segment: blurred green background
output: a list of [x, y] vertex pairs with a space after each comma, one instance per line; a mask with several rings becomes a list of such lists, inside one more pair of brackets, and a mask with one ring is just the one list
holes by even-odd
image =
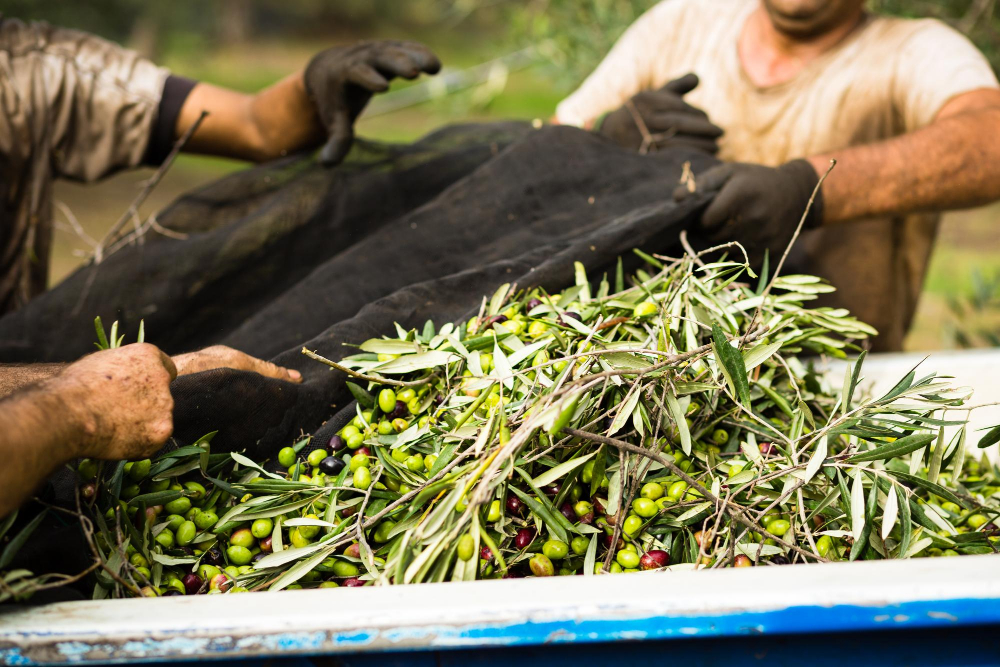
[[[336, 43], [369, 38], [415, 39], [429, 44], [452, 72], [464, 72], [457, 90], [445, 92], [440, 85], [394, 86], [393, 91], [375, 101], [357, 126], [360, 135], [385, 141], [408, 141], [446, 123], [474, 120], [549, 118], [558, 102], [593, 69], [624, 29], [655, 0], [239, 0], [150, 2], [146, 0], [2, 0], [0, 8], [5, 15], [82, 29], [125, 44], [187, 77], [253, 92], [304, 66], [315, 52]], [[946, 215], [914, 327], [907, 341], [907, 349], [932, 349], [997, 343], [991, 332], [1000, 331], [1000, 205]], [[70, 228], [70, 217], [92, 238], [99, 238], [124, 210], [152, 172], [146, 169], [116, 175], [90, 187], [61, 181], [56, 187], [58, 229], [51, 275], [53, 285], [74, 269], [88, 249], [88, 241]], [[933, 16], [947, 21], [968, 35], [997, 67], [1000, 63], [1000, 20], [995, 14], [996, 0], [871, 0], [871, 9], [906, 16]], [[181, 194], [246, 165], [218, 159], [182, 156], [148, 199], [142, 213], [153, 213]]]

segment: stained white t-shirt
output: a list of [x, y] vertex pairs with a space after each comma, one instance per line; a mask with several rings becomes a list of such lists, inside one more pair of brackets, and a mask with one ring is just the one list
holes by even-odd
[[[785, 83], [761, 88], [748, 79], [737, 52], [738, 37], [760, 0], [663, 0], [635, 22], [581, 87], [558, 106], [556, 116], [560, 123], [586, 126], [642, 90], [654, 89], [691, 71], [699, 76], [701, 84], [684, 99], [707, 112], [711, 120], [726, 132], [719, 142], [721, 159], [769, 165], [887, 139], [930, 125], [943, 106], [954, 97], [978, 89], [999, 87], [995, 75], [983, 55], [962, 35], [938, 20], [867, 16], [856, 30]], [[899, 349], [917, 303], [939, 219], [937, 215], [922, 214], [860, 221], [806, 233], [796, 249], [793, 269], [823, 275], [839, 288], [831, 303], [846, 306], [881, 331], [875, 349]]]

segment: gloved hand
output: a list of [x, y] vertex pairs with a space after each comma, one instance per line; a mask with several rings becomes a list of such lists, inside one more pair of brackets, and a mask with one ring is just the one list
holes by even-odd
[[[819, 179], [814, 167], [805, 159], [798, 159], [775, 168], [745, 163], [728, 163], [711, 168], [695, 178], [695, 193], [718, 193], [702, 215], [700, 222], [702, 232], [713, 242], [739, 241], [752, 254], [760, 253], [767, 247], [772, 253], [783, 251], [791, 239]], [[823, 199], [818, 191], [804, 226], [805, 229], [819, 227], [823, 217]], [[694, 194], [684, 184], [674, 191], [674, 200], [679, 202]]]
[[382, 92], [388, 89], [390, 80], [396, 77], [414, 79], [422, 72], [435, 75], [441, 68], [440, 60], [428, 49], [419, 43], [391, 41], [374, 41], [327, 49], [315, 56], [306, 68], [304, 76], [306, 91], [315, 105], [322, 124], [327, 130], [328, 140], [320, 155], [321, 162], [327, 166], [337, 165], [345, 157], [353, 141], [353, 124], [374, 93]]
[[[698, 85], [698, 77], [691, 73], [668, 83], [658, 90], [640, 92], [630, 99], [632, 110], [627, 104], [606, 116], [598, 133], [622, 147], [642, 152], [676, 146], [702, 150], [713, 154], [717, 152], [717, 139], [724, 131], [710, 122], [705, 112], [686, 103], [682, 97]], [[650, 135], [647, 141], [636, 120], [637, 115]]]

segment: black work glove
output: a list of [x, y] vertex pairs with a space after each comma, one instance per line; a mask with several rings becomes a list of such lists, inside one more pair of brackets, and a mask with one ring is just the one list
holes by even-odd
[[[670, 147], [685, 147], [705, 151], [713, 154], [718, 151], [717, 140], [724, 132], [710, 121], [706, 113], [686, 103], [682, 97], [698, 85], [698, 77], [691, 73], [668, 83], [658, 90], [641, 92], [632, 97], [630, 102], [605, 117], [598, 133], [624, 148], [645, 152]], [[644, 124], [649, 136], [644, 136], [635, 116]]]
[[[784, 251], [808, 206], [809, 200], [819, 181], [819, 177], [811, 164], [802, 158], [775, 168], [745, 163], [728, 163], [711, 168], [694, 178], [695, 193], [718, 193], [702, 215], [700, 222], [701, 231], [711, 241], [717, 243], [738, 241], [753, 255], [759, 255], [766, 247], [772, 253]], [[816, 228], [821, 224], [823, 215], [822, 193], [818, 192], [804, 224], [804, 229]], [[686, 185], [681, 185], [674, 192], [674, 200], [680, 202], [693, 194]]]
[[321, 162], [327, 166], [337, 165], [345, 157], [353, 141], [353, 124], [374, 93], [383, 92], [388, 89], [390, 80], [396, 77], [415, 79], [422, 72], [435, 75], [441, 68], [440, 61], [428, 48], [418, 43], [391, 41], [375, 41], [328, 49], [315, 56], [306, 68], [304, 76], [306, 91], [315, 106], [328, 135], [328, 140], [320, 155]]

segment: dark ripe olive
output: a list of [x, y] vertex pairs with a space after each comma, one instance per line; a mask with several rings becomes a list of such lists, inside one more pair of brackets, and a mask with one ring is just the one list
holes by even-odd
[[640, 569], [647, 570], [655, 569], [669, 565], [669, 555], [666, 551], [660, 550], [650, 550], [643, 555], [640, 559]]
[[194, 551], [193, 547], [187, 546], [181, 546], [180, 549], [184, 553], [189, 556], [194, 555]]
[[485, 321], [485, 326], [490, 327], [496, 323], [503, 323], [509, 320], [505, 315], [499, 314], [492, 316], [488, 317]]
[[507, 579], [524, 578], [524, 575], [522, 573], [512, 570], [508, 570], [507, 574], [502, 576], [502, 579]]
[[173, 596], [179, 596], [183, 594], [179, 591], [174, 589], [167, 589], [162, 595], [162, 597]]
[[330, 451], [336, 452], [346, 447], [346, 441], [339, 435], [335, 435], [331, 437], [328, 446]]
[[326, 457], [320, 462], [319, 467], [324, 474], [333, 476], [339, 474], [342, 469], [347, 465], [343, 458], [334, 455]]
[[571, 522], [577, 521], [577, 516], [575, 511], [573, 507], [570, 503], [566, 502], [560, 508], [560, 512]]
[[270, 553], [273, 549], [272, 536], [269, 535], [259, 541], [259, 547], [263, 553]]
[[487, 561], [491, 560], [493, 556], [492, 550], [486, 546], [482, 546], [480, 553], [480, 558]]
[[574, 319], [578, 321], [582, 321], [581, 315], [575, 312], [571, 311], [567, 311], [563, 313], [562, 312], [562, 316]]
[[401, 401], [397, 401], [395, 409], [388, 415], [391, 419], [399, 419], [407, 417], [409, 415], [409, 411], [405, 402]]
[[[612, 540], [613, 535], [609, 534], [605, 534], [603, 538], [604, 543], [607, 548], [612, 549], [612, 545], [615, 543]], [[617, 542], [617, 547], [614, 549], [620, 549], [624, 547], [624, 542], [620, 537]]]
[[1000, 532], [1000, 528], [994, 523], [990, 522], [982, 526], [981, 532], [986, 534], [989, 536], [995, 536]]
[[359, 455], [371, 456], [371, 450], [366, 446], [362, 446], [355, 451], [355, 456], [361, 454]]
[[344, 580], [341, 585], [345, 587], [361, 587], [365, 585], [365, 582], [355, 577], [351, 577]]
[[607, 501], [604, 499], [595, 497], [592, 501], [593, 505], [593, 512], [597, 515], [604, 515]]
[[776, 555], [771, 558], [770, 561], [772, 564], [779, 565], [785, 565], [790, 563], [787, 557], [780, 555]]
[[760, 453], [765, 456], [769, 456], [774, 452], [775, 448], [773, 444], [769, 442], [761, 442], [759, 446]]
[[189, 573], [182, 578], [182, 582], [188, 595], [193, 595], [199, 592], [202, 585], [202, 579], [195, 574]]
[[254, 555], [251, 559], [251, 564], [255, 564], [262, 559], [268, 555], [268, 552], [262, 551]]
[[583, 515], [578, 518], [579, 523], [589, 525], [594, 521], [594, 514], [592, 511]]
[[523, 528], [517, 531], [515, 538], [515, 547], [518, 549], [523, 549], [530, 545], [533, 540], [535, 535], [533, 530], [528, 528]]
[[217, 547], [212, 547], [203, 555], [202, 561], [211, 565], [219, 566], [223, 565], [223, 556], [221, 550]]
[[542, 492], [551, 497], [558, 495], [561, 490], [561, 485], [558, 483], [553, 483], [541, 488]]
[[525, 307], [527, 312], [529, 312], [543, 303], [539, 298], [533, 298], [528, 300]]
[[509, 512], [513, 514], [520, 514], [522, 509], [524, 505], [522, 501], [515, 495], [508, 495], [506, 502], [506, 507]]

